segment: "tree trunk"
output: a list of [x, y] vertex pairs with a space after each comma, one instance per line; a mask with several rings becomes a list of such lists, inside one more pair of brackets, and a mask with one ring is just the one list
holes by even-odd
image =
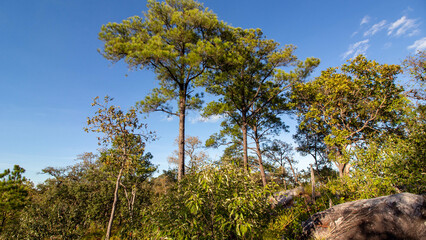
[[116, 208], [116, 204], [118, 199], [118, 192], [120, 181], [122, 174], [123, 168], [121, 168], [117, 177], [116, 184], [116, 186], [114, 194], [114, 199], [111, 212], [110, 218], [107, 229], [105, 240], [109, 240], [112, 226], [114, 216]]
[[341, 178], [349, 174], [349, 170], [351, 166], [350, 163], [336, 163], [337, 166], [339, 171], [339, 177]]
[[133, 220], [134, 206], [136, 195], [136, 190], [138, 189], [134, 188], [134, 190], [132, 187], [132, 198], [130, 212], [130, 216], [131, 222], [133, 225]]
[[291, 160], [287, 158], [287, 160], [289, 164], [291, 170], [295, 179], [295, 182], [299, 184], [300, 185], [301, 185], [299, 181], [298, 182], [298, 177], [296, 172], [291, 163]]
[[263, 185], [265, 188], [267, 184], [265, 171], [264, 170], [261, 151], [259, 140], [259, 138], [257, 134], [257, 130], [258, 129], [254, 128], [255, 136], [256, 150], [258, 157], [258, 162], [261, 175]]
[[178, 166], [178, 182], [182, 179], [185, 174], [185, 128], [186, 106], [186, 91], [184, 90], [180, 90], [179, 105], [179, 136], [178, 143], [179, 147]]
[[138, 189], [134, 186], [132, 186], [131, 195], [130, 197], [127, 190], [127, 188], [120, 180], [120, 184], [123, 188], [127, 202], [130, 219], [130, 222], [133, 223], [133, 213], [134, 205], [136, 194], [136, 189]]
[[315, 180], [314, 171], [311, 163], [310, 165], [311, 177], [312, 193], [312, 200], [315, 205]]
[[317, 144], [318, 142], [315, 136], [315, 151], [314, 149], [315, 154], [314, 158], [315, 162], [315, 166], [316, 168], [317, 174], [319, 174], [318, 159], [317, 160], [318, 151]]
[[282, 176], [281, 174], [283, 185], [284, 185], [284, 189], [287, 189], [285, 177], [285, 169], [283, 163], [281, 166]]
[[337, 151], [336, 152], [336, 161], [335, 163], [339, 171], [339, 177], [341, 178], [347, 175], [348, 175], [350, 167], [351, 167], [350, 163], [346, 162], [347, 163], [342, 163], [344, 159], [342, 156], [343, 155], [341, 150], [339, 149], [346, 149], [344, 148], [337, 148], [336, 146]]
[[248, 151], [247, 134], [247, 125], [244, 121], [241, 128], [242, 129], [243, 137], [243, 154], [244, 170], [247, 174], [249, 172], [248, 161]]

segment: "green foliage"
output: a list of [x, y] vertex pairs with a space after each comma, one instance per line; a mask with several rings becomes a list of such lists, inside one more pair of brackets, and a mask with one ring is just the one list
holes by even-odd
[[353, 169], [349, 175], [341, 179], [328, 182], [327, 186], [331, 193], [344, 197], [346, 201], [371, 198], [403, 192], [408, 192], [418, 194], [424, 194], [426, 191], [426, 164], [424, 160], [426, 156], [426, 130], [424, 122], [406, 137], [391, 135], [383, 141], [371, 142], [368, 148], [359, 148], [354, 151], [355, 158]]
[[18, 232], [19, 228], [18, 220], [21, 214], [21, 210], [30, 202], [29, 194], [30, 190], [30, 186], [27, 180], [21, 175], [26, 171], [18, 165], [15, 165], [12, 172], [10, 169], [6, 169], [3, 173], [0, 173], [0, 239], [5, 236], [12, 238], [19, 238]]
[[[265, 37], [260, 29], [233, 28], [218, 20], [215, 14], [194, 0], [148, 0], [148, 11], [141, 16], [132, 17], [119, 23], [108, 23], [102, 27], [99, 37], [105, 44], [100, 54], [113, 62], [124, 60], [131, 69], [152, 69], [156, 74], [160, 84], [134, 108], [124, 111], [117, 107], [108, 105], [112, 99], [107, 96], [102, 104], [96, 97], [93, 105], [99, 108], [85, 130], [103, 134], [98, 139], [103, 148], [99, 157], [92, 154], [81, 155], [81, 162], [65, 168], [48, 167], [43, 170], [50, 178], [35, 188], [22, 176], [24, 169], [16, 165], [12, 171], [7, 170], [0, 174], [0, 239], [100, 239], [105, 235], [114, 239], [302, 239], [302, 223], [316, 212], [347, 201], [376, 197], [403, 191], [420, 194], [426, 194], [426, 113], [424, 88], [425, 78], [425, 52], [421, 51], [405, 60], [403, 65], [415, 84], [406, 90], [394, 83], [402, 68], [397, 65], [380, 64], [361, 55], [340, 67], [327, 69], [311, 82], [303, 82], [319, 63], [319, 59], [311, 58], [301, 61], [294, 55], [295, 47], [291, 45], [280, 47], [278, 43]], [[145, 151], [146, 142], [154, 138], [154, 133], [147, 131], [145, 124], [138, 122], [137, 111], [145, 112], [160, 111], [180, 117], [179, 149], [170, 160], [180, 166], [151, 179], [155, 168], [151, 163], [152, 156]], [[196, 151], [202, 143], [195, 137], [185, 137], [185, 117], [188, 110], [202, 109], [202, 93], [196, 91], [196, 87], [206, 87], [206, 92], [218, 97], [204, 108], [203, 117], [222, 115], [221, 131], [211, 136], [206, 145], [212, 147], [227, 146], [220, 160], [213, 164], [207, 163], [206, 153]], [[315, 199], [311, 199], [310, 172], [297, 173], [295, 160], [291, 155], [291, 146], [280, 141], [261, 147], [260, 142], [269, 141], [267, 136], [278, 134], [287, 128], [280, 115], [289, 112], [292, 106], [297, 110], [300, 124], [295, 138], [299, 146], [297, 150], [305, 155], [312, 154], [319, 175]], [[279, 175], [284, 186], [300, 184], [306, 188], [304, 194], [293, 199], [291, 206], [271, 208], [268, 199], [278, 186], [267, 185], [261, 156], [269, 160], [268, 173]], [[248, 154], [248, 135], [255, 141], [258, 161]], [[334, 161], [339, 169], [340, 179], [330, 167], [330, 161]], [[406, 96], [418, 102], [409, 105]], [[259, 184], [258, 166], [264, 187]], [[185, 166], [184, 155], [190, 158]], [[190, 170], [184, 177], [185, 167]], [[177, 110], [172, 106], [177, 103]]]
[[[148, 10], [143, 17], [135, 16], [118, 23], [109, 23], [103, 26], [98, 37], [105, 43], [102, 53], [105, 58], [115, 62], [123, 59], [132, 68], [149, 68], [155, 71], [160, 86], [152, 91], [151, 95], [146, 96], [144, 100], [138, 103], [138, 108], [144, 112], [161, 111], [171, 115], [179, 116], [180, 120], [179, 133], [179, 165], [178, 178], [181, 179], [185, 173], [184, 153], [185, 131], [185, 118], [187, 110], [201, 108], [201, 94], [194, 93], [193, 81], [200, 77], [210, 65], [210, 57], [216, 50], [215, 45], [221, 42], [220, 33], [225, 24], [218, 21], [217, 16], [197, 2], [192, 0], [167, 0], [160, 2], [153, 0], [149, 0], [147, 5]], [[177, 100], [177, 111], [173, 110], [169, 102]]]
[[309, 184], [304, 185], [305, 192], [303, 195], [293, 198], [293, 206], [277, 209], [277, 210], [265, 231], [262, 239], [284, 239], [288, 240], [301, 239], [307, 239], [302, 233], [303, 233], [302, 223], [309, 219], [309, 217], [315, 213], [326, 210], [330, 207], [330, 204], [339, 204], [344, 202], [345, 200], [335, 194], [331, 193], [330, 189], [324, 185], [316, 190], [320, 195], [317, 196], [314, 203], [311, 198], [311, 185]]
[[45, 168], [43, 172], [52, 176], [42, 184], [38, 185], [32, 194], [32, 201], [21, 218], [20, 226], [26, 238], [31, 239], [57, 238], [58, 239], [71, 239], [81, 238], [91, 227], [96, 226], [96, 228], [103, 230], [109, 211], [105, 206], [108, 206], [112, 200], [112, 195], [113, 187], [110, 174], [102, 171], [102, 165], [99, 161], [95, 161], [96, 156], [89, 154], [82, 156], [83, 161], [72, 166], [64, 168]]
[[402, 64], [406, 73], [407, 71], [411, 77], [410, 83], [408, 87], [409, 91], [407, 93], [408, 95], [416, 100], [424, 102], [426, 99], [426, 51], [425, 50], [419, 51], [414, 56], [410, 56], [405, 59]]
[[302, 232], [302, 222], [308, 219], [313, 212], [309, 210], [309, 206], [307, 206], [306, 199], [302, 197], [299, 197], [294, 200], [295, 204], [290, 208], [284, 208], [279, 210], [277, 214], [274, 218], [269, 224], [262, 239], [271, 239], [269, 240], [278, 239], [283, 239], [287, 240], [300, 239]]
[[[52, 176], [31, 192], [32, 200], [24, 210], [19, 219], [19, 239], [101, 239], [105, 234], [105, 230], [110, 212], [110, 207], [114, 197], [111, 193], [114, 191], [115, 173], [107, 170], [107, 166], [99, 160], [97, 156], [89, 153], [80, 156], [81, 161], [74, 165], [64, 168], [45, 168], [43, 172]], [[147, 173], [136, 174], [126, 175], [122, 185], [128, 186], [128, 194], [135, 192], [136, 196], [130, 210], [125, 190], [119, 192], [119, 203], [117, 207], [116, 218], [120, 225], [113, 229], [113, 234], [126, 238], [138, 231], [132, 218], [137, 219], [141, 218], [141, 210], [150, 204], [150, 192], [146, 185]]]
[[359, 149], [355, 152], [356, 156], [356, 162], [354, 175], [351, 179], [357, 187], [351, 191], [362, 197], [367, 197], [363, 193], [369, 194], [371, 192], [381, 195], [386, 195], [392, 193], [401, 191], [422, 194], [426, 192], [426, 161], [426, 124], [425, 111], [419, 108], [409, 113], [407, 117], [405, 131], [405, 136], [390, 135], [382, 142], [380, 141], [372, 142], [368, 148]]
[[270, 208], [267, 203], [266, 198], [269, 191], [256, 184], [248, 174], [244, 173], [241, 169], [231, 165], [222, 165], [216, 167], [210, 166], [195, 174], [187, 175], [172, 191], [160, 198], [150, 211], [142, 225], [148, 226], [152, 237], [169, 237], [177, 239], [252, 239], [262, 237], [262, 230], [268, 222]]
[[128, 206], [130, 222], [133, 224], [133, 211], [137, 188], [131, 182], [130, 186], [126, 186], [126, 182], [135, 178], [145, 180], [155, 169], [149, 161], [153, 157], [149, 154], [144, 154], [146, 141], [153, 138], [153, 132], [143, 132], [142, 130], [146, 129], [146, 125], [139, 122], [136, 110], [132, 107], [126, 114], [117, 107], [107, 105], [113, 98], [106, 96], [103, 103], [98, 103], [98, 97], [94, 99], [92, 106], [98, 106], [99, 108], [94, 117], [88, 119], [88, 126], [85, 131], [99, 132], [103, 133], [103, 137], [99, 138], [99, 144], [102, 144], [109, 149], [102, 150], [100, 159], [109, 170], [115, 173], [116, 177], [114, 196], [110, 218], [105, 239], [109, 239], [115, 214], [118, 198], [118, 191], [121, 186], [124, 191]]
[[150, 183], [149, 185], [151, 188], [152, 194], [154, 199], [163, 195], [166, 195], [173, 188], [177, 181], [177, 169], [170, 169], [168, 170], [163, 170], [163, 173], [157, 177], [150, 179]]
[[101, 159], [106, 166], [110, 166], [111, 168], [122, 169], [126, 171], [132, 171], [138, 168], [140, 172], [140, 164], [141, 160], [147, 157], [143, 155], [145, 148], [145, 142], [154, 138], [154, 133], [146, 131], [146, 124], [140, 123], [138, 119], [136, 110], [132, 108], [126, 113], [122, 111], [119, 107], [113, 106], [107, 106], [113, 99], [107, 96], [104, 99], [104, 103], [100, 103], [97, 96], [92, 105], [99, 107], [94, 117], [88, 118], [87, 122], [88, 126], [85, 130], [86, 132], [90, 131], [103, 134], [102, 138], [98, 136], [99, 144], [109, 149], [102, 152]]
[[286, 190], [287, 188], [287, 184], [295, 186], [299, 183], [297, 170], [294, 166], [299, 162], [294, 158], [293, 147], [289, 144], [280, 140], [275, 139], [268, 145], [264, 145], [264, 153], [266, 160], [272, 163], [273, 165], [278, 166], [275, 173], [280, 179], [280, 181], [283, 185]]
[[297, 133], [293, 135], [293, 138], [298, 145], [295, 149], [303, 156], [311, 155], [314, 160], [315, 168], [318, 173], [322, 170], [326, 168], [330, 167], [330, 162], [327, 157], [327, 147], [324, 141], [326, 131], [320, 131], [316, 132], [311, 129], [297, 127]]
[[367, 60], [364, 56], [360, 55], [354, 59], [349, 61], [340, 68], [341, 72], [337, 72], [338, 68], [330, 68], [322, 72], [320, 77], [311, 82], [297, 85], [294, 90], [294, 95], [301, 118], [300, 129], [306, 128], [313, 132], [325, 134], [324, 140], [330, 157], [337, 165], [341, 175], [348, 173], [348, 156], [346, 151], [352, 146], [365, 144], [369, 139], [377, 138], [392, 131], [397, 130], [400, 125], [406, 101], [402, 94], [403, 89], [395, 84], [396, 75], [401, 72], [401, 68], [397, 65], [378, 64], [378, 62]]
[[[228, 28], [226, 34], [223, 35], [226, 40], [220, 44], [213, 59], [218, 67], [214, 71], [210, 71], [200, 84], [205, 86], [207, 92], [220, 97], [217, 101], [211, 102], [204, 108], [203, 116], [221, 115], [225, 117], [223, 129], [219, 136], [223, 137], [229, 135], [233, 138], [242, 134], [244, 169], [248, 170], [247, 135], [249, 126], [256, 134], [264, 136], [273, 129], [277, 131], [285, 126], [277, 116], [285, 110], [285, 92], [290, 89], [291, 85], [305, 77], [319, 64], [319, 60], [310, 58], [303, 62], [299, 61], [293, 54], [295, 47], [290, 45], [280, 48], [278, 43], [265, 37], [260, 29], [252, 29]], [[278, 68], [296, 66], [292, 71], [286, 72]], [[262, 136], [254, 136], [255, 141], [259, 141]], [[234, 125], [239, 127], [237, 133]]]
[[[123, 59], [133, 68], [142, 68], [146, 67], [154, 69], [158, 77], [164, 84], [164, 89], [170, 89], [174, 83], [185, 83], [183, 81], [196, 78], [205, 68], [206, 55], [214, 50], [213, 42], [218, 40], [219, 28], [221, 24], [217, 19], [216, 15], [204, 8], [202, 4], [192, 0], [168, 0], [161, 2], [150, 0], [147, 5], [148, 11], [143, 17], [135, 16], [123, 21], [122, 23], [109, 23], [103, 26], [99, 34], [99, 38], [105, 43], [102, 54], [106, 58], [113, 61], [118, 61]], [[171, 92], [165, 96], [173, 96]], [[184, 67], [183, 73], [181, 67]]]

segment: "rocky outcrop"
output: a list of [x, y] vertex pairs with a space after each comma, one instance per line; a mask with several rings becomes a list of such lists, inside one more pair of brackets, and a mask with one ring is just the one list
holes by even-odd
[[330, 208], [322, 212], [317, 213], [311, 216], [303, 225], [304, 235], [306, 239], [331, 239], [341, 240], [348, 239], [359, 240], [363, 239], [376, 240], [389, 239], [426, 240], [426, 196], [418, 195], [407, 193], [402, 193], [393, 195], [344, 203]]
[[273, 207], [284, 206], [291, 206], [295, 197], [300, 196], [304, 194], [304, 188], [302, 187], [298, 187], [290, 190], [273, 193], [273, 195], [269, 197], [268, 201]]

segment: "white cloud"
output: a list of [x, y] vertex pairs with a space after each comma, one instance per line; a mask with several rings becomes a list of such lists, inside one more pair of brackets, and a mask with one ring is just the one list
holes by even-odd
[[426, 50], [426, 37], [423, 38], [418, 40], [417, 40], [411, 45], [406, 48], [410, 49], [415, 49], [415, 51], [419, 51]]
[[383, 20], [378, 23], [373, 25], [370, 29], [365, 32], [364, 33], [364, 37], [371, 35], [373, 35], [379, 31], [385, 28], [386, 26], [386, 20]]
[[391, 47], [392, 45], [392, 43], [391, 42], [387, 42], [386, 44], [385, 42], [383, 49], [387, 49]]
[[214, 115], [212, 116], [211, 116], [207, 118], [206, 117], [198, 116], [197, 118], [193, 118], [191, 119], [191, 123], [205, 122], [210, 123], [215, 123], [222, 119], [223, 118], [219, 115]]
[[407, 13], [412, 12], [415, 10], [413, 9], [409, 6], [403, 11], [404, 14], [409, 14]]
[[366, 15], [367, 16], [364, 16], [360, 23], [360, 25], [366, 24], [370, 21], [370, 17]]
[[345, 59], [349, 56], [352, 55], [350, 56], [354, 57], [360, 54], [365, 54], [370, 45], [367, 43], [369, 43], [369, 39], [365, 39], [367, 40], [360, 41], [350, 45], [348, 49], [343, 55], [343, 59]]
[[396, 36], [400, 36], [407, 33], [410, 37], [411, 36], [419, 32], [418, 28], [417, 30], [418, 25], [414, 19], [409, 19], [405, 16], [402, 17], [393, 23], [392, 22], [388, 28], [388, 35], [394, 34]]
[[358, 34], [358, 31], [354, 31], [356, 32], [352, 33], [351, 37], [353, 37]]
[[413, 30], [410, 34], [407, 35], [410, 37], [411, 37], [420, 33], [420, 30], [418, 29]]

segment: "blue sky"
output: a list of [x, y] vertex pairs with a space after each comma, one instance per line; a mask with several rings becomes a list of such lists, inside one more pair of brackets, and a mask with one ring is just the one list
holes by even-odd
[[[95, 110], [90, 105], [94, 97], [108, 95], [115, 98], [114, 104], [126, 109], [145, 96], [157, 84], [154, 73], [147, 71], [129, 71], [124, 63], [111, 64], [96, 51], [103, 46], [97, 37], [101, 26], [109, 22], [119, 22], [131, 16], [139, 15], [146, 10], [146, 2], [133, 0], [114, 1], [110, 0], [36, 0], [2, 0], [0, 4], [0, 67], [0, 171], [18, 164], [27, 170], [26, 176], [35, 182], [42, 182], [47, 176], [38, 174], [46, 166], [60, 167], [74, 164], [77, 155], [98, 149], [96, 135], [83, 132], [87, 117], [92, 116]], [[313, 56], [321, 59], [321, 65], [312, 77], [318, 76], [319, 70], [340, 65], [360, 52], [381, 63], [399, 64], [407, 55], [426, 48], [426, 2], [422, 0], [392, 0], [330, 1], [304, 0], [300, 1], [268, 0], [263, 1], [205, 0], [204, 5], [215, 12], [220, 19], [236, 27], [249, 28], [261, 28], [267, 37], [283, 44], [295, 44], [298, 48], [296, 54], [302, 59]], [[156, 131], [159, 139], [149, 145], [147, 150], [154, 155], [153, 163], [164, 169], [168, 169], [167, 156], [175, 150], [174, 140], [178, 133], [178, 119], [169, 119], [162, 113], [152, 113], [146, 120], [150, 129]], [[213, 119], [202, 123], [196, 113], [190, 113], [187, 122], [187, 134], [206, 140], [208, 136], [219, 130], [218, 122]], [[291, 133], [286, 133], [280, 137], [291, 142]], [[301, 159], [301, 168], [309, 163], [309, 159]], [[288, 120], [294, 130], [294, 120]], [[210, 157], [215, 158], [217, 154], [213, 153]]]

